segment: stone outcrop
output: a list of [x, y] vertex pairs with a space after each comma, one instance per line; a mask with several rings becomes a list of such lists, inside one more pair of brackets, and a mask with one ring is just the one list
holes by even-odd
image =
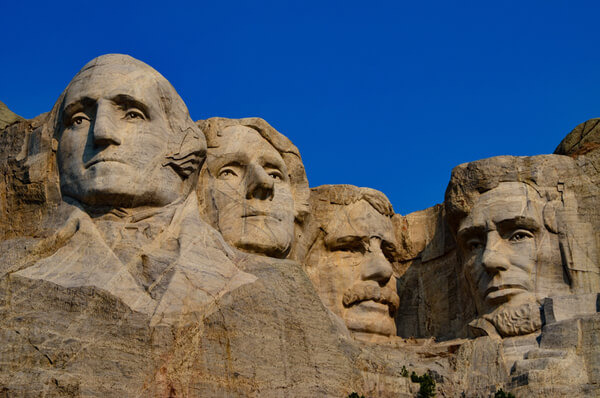
[[166, 79], [151, 67], [128, 56], [111, 54], [92, 59], [72, 80], [49, 113], [28, 121], [15, 115], [0, 103], [0, 322], [0, 391], [2, 396], [253, 396], [346, 397], [353, 392], [370, 397], [413, 397], [435, 392], [441, 397], [492, 396], [501, 389], [519, 396], [595, 396], [600, 394], [600, 243], [599, 124], [596, 118], [575, 128], [551, 155], [524, 157], [502, 156], [458, 165], [452, 172], [444, 203], [407, 215], [396, 214], [384, 193], [348, 185], [326, 185], [310, 189], [299, 151], [290, 141], [261, 118], [191, 120], [184, 102]]

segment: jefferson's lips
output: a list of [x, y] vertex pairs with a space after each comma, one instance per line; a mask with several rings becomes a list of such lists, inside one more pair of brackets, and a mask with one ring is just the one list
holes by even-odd
[[281, 218], [276, 215], [275, 214], [263, 211], [255, 210], [251, 210], [253, 211], [249, 211], [242, 215], [242, 218], [258, 217], [262, 216], [264, 217], [268, 217], [281, 221]]
[[111, 157], [102, 157], [100, 158], [96, 158], [89, 161], [85, 163], [84, 168], [88, 168], [98, 163], [105, 162], [116, 162], [124, 164], [126, 163], [120, 159]]

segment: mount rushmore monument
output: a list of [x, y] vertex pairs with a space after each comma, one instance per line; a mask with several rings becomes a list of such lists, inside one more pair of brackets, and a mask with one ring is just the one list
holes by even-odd
[[0, 396], [305, 397], [346, 397], [354, 393], [367, 397], [462, 396], [492, 397], [503, 393], [530, 397], [600, 395], [600, 120], [592, 119], [574, 128], [552, 154], [527, 157], [501, 156], [458, 165], [452, 171], [443, 203], [408, 215], [397, 214], [383, 192], [344, 184], [310, 188], [299, 151], [286, 136], [261, 118], [191, 120], [184, 101], [159, 71], [127, 55], [109, 54], [92, 59], [75, 75], [49, 112], [26, 121], [0, 103], [0, 376]]

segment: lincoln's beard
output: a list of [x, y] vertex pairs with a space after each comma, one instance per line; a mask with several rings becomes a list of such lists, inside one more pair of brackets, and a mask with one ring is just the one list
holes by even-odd
[[482, 316], [494, 325], [500, 335], [504, 337], [523, 335], [532, 333], [540, 329], [542, 324], [540, 305], [536, 302], [513, 306], [505, 305], [490, 314]]

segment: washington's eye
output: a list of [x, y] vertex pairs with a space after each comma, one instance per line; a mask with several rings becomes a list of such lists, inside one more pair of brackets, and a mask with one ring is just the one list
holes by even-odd
[[76, 114], [71, 117], [71, 124], [80, 125], [82, 125], [85, 121], [89, 121], [89, 119], [86, 114], [80, 112]]
[[133, 108], [129, 109], [128, 109], [125, 116], [125, 119], [131, 120], [135, 119], [139, 119], [143, 120], [145, 119], [144, 115], [140, 110]]
[[531, 238], [533, 238], [534, 235], [529, 231], [527, 230], [521, 229], [512, 233], [509, 239], [509, 241], [514, 242], [518, 242]]
[[228, 179], [237, 176], [237, 173], [233, 170], [229, 168], [225, 168], [220, 171], [218, 175], [218, 178], [223, 179]]

